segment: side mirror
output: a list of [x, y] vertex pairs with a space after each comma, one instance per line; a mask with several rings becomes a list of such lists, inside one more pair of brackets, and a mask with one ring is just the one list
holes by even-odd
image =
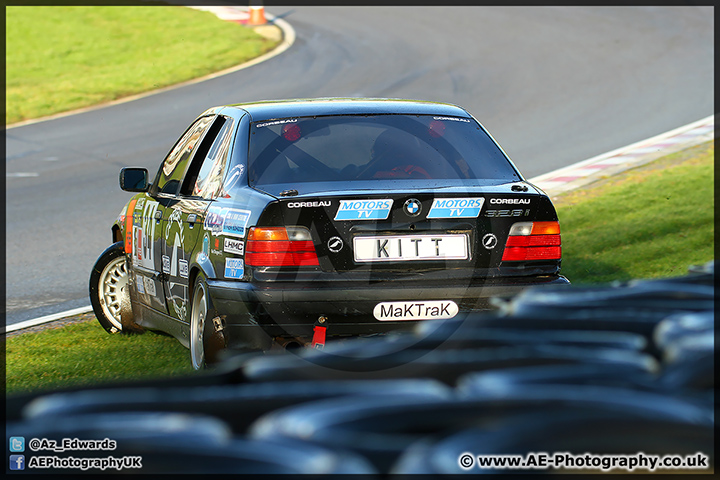
[[146, 192], [149, 186], [148, 181], [148, 173], [147, 169], [138, 167], [126, 167], [121, 169], [119, 180], [120, 186], [122, 190], [130, 192]]

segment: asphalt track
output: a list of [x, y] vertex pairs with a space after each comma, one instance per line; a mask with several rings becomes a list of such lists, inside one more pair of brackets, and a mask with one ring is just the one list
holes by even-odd
[[6, 132], [7, 208], [6, 238], [7, 324], [87, 305], [87, 277], [97, 256], [111, 241], [109, 227], [129, 196], [117, 186], [117, 174], [123, 165], [145, 166], [153, 171], [181, 132], [200, 113], [212, 105], [277, 98], [340, 96], [400, 97], [456, 103], [466, 107], [488, 128], [521, 170], [529, 178], [659, 134], [714, 114], [714, 24], [712, 7], [334, 7], [271, 8], [267, 11], [291, 23], [298, 39], [285, 53], [248, 69], [129, 102], [58, 119], [10, 129]]

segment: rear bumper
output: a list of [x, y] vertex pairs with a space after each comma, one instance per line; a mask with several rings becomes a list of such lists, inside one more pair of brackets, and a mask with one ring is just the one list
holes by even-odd
[[459, 313], [491, 309], [490, 298], [497, 297], [505, 298], [513, 296], [527, 288], [540, 285], [570, 284], [565, 277], [556, 275], [541, 277], [514, 277], [481, 281], [448, 283], [435, 285], [401, 280], [368, 283], [342, 282], [268, 282], [263, 284], [213, 280], [208, 281], [209, 294], [219, 315], [225, 318], [226, 335], [230, 344], [247, 342], [252, 336], [261, 335], [249, 343], [265, 342], [265, 337], [311, 337], [316, 320], [321, 316], [327, 317], [327, 334], [331, 336], [372, 334], [411, 328], [419, 320], [380, 321], [374, 317], [373, 310], [379, 302], [402, 302], [453, 301], [458, 305]]

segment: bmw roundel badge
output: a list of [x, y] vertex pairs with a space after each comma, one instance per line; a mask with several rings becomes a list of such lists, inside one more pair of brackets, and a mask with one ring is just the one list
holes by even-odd
[[404, 207], [405, 213], [410, 216], [415, 216], [419, 215], [422, 209], [422, 206], [419, 200], [415, 199], [410, 199], [405, 202]]

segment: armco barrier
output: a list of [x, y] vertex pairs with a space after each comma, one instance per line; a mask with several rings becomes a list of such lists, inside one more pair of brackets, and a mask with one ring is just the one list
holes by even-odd
[[[141, 473], [359, 473], [363, 474], [422, 473], [437, 475], [459, 473], [495, 473], [492, 469], [463, 469], [458, 462], [459, 455], [522, 454], [530, 451], [607, 454], [707, 454], [714, 462], [714, 263], [691, 268], [687, 276], [658, 280], [640, 280], [604, 286], [533, 289], [501, 304], [498, 312], [468, 315], [463, 318], [421, 324], [412, 332], [329, 343], [324, 350], [307, 349], [267, 354], [238, 353], [204, 374], [154, 381], [124, 382], [90, 388], [68, 388], [61, 392], [9, 396], [7, 437], [46, 438], [114, 439], [118, 446], [111, 454], [143, 457]], [[106, 456], [108, 452], [80, 451], [71, 456], [87, 458]]]

